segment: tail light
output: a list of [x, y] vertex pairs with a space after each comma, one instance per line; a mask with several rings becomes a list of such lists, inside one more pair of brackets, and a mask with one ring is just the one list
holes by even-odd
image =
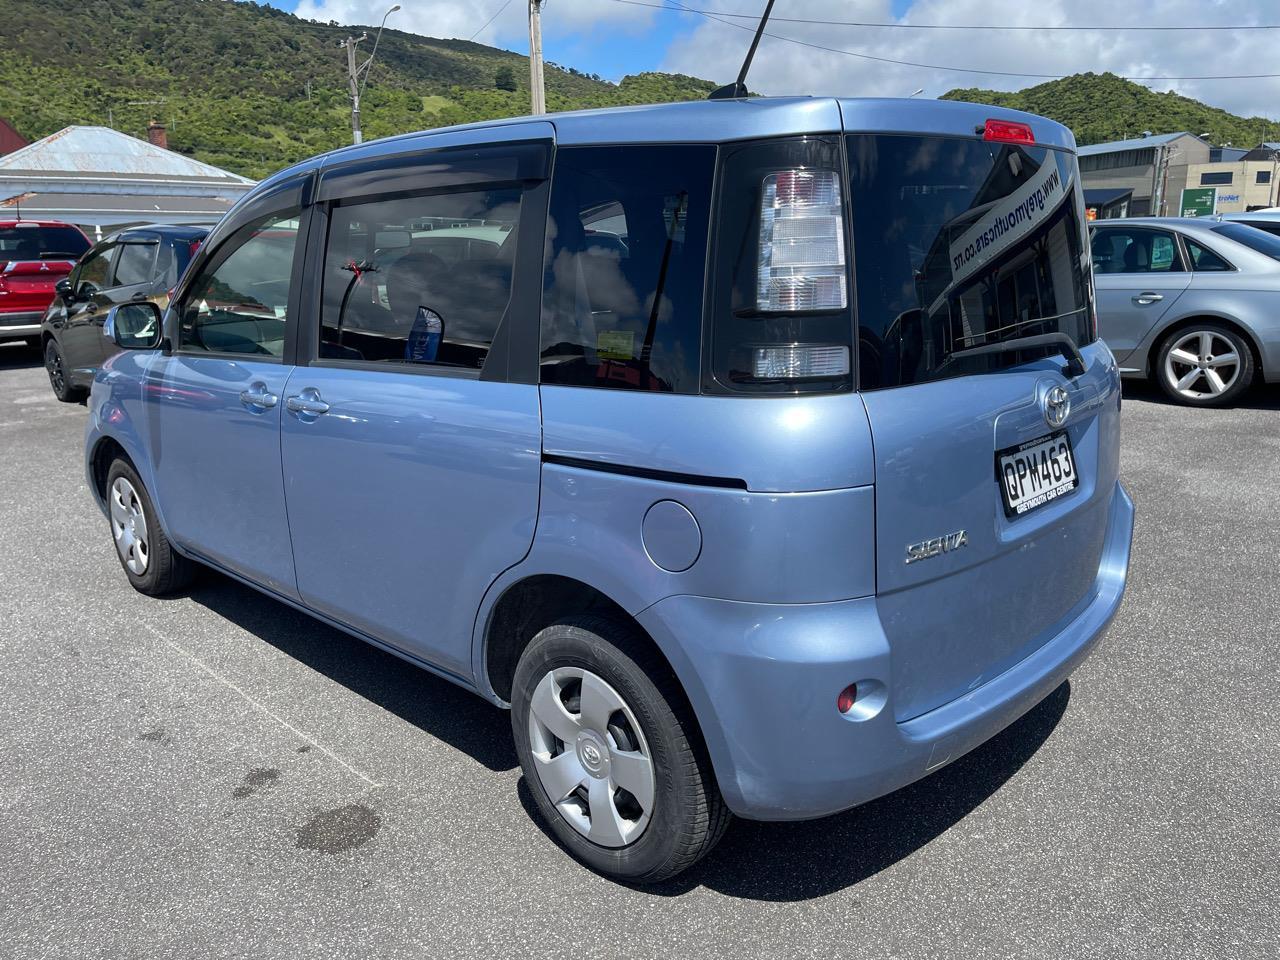
[[189, 257], [193, 257], [200, 248], [202, 241], [200, 240], [194, 240], [189, 243]]
[[764, 178], [761, 202], [757, 309], [782, 312], [844, 309], [847, 303], [845, 254], [839, 182], [835, 171], [795, 169], [770, 174]]
[[713, 392], [759, 394], [825, 393], [851, 389], [852, 332], [850, 270], [841, 168], [842, 152], [838, 137], [812, 136], [755, 142], [728, 149], [722, 161], [716, 264], [713, 296], [709, 389]]
[[989, 141], [1015, 143], [1030, 145], [1035, 145], [1034, 133], [1028, 124], [1020, 122], [992, 119], [988, 119], [983, 130], [983, 139]]

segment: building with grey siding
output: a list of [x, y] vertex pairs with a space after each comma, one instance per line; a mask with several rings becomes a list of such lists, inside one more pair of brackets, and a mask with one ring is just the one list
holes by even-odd
[[1080, 147], [1078, 151], [1082, 185], [1086, 191], [1104, 191], [1113, 196], [1118, 192], [1131, 191], [1123, 214], [1128, 216], [1174, 215], [1178, 213], [1181, 191], [1187, 184], [1187, 167], [1192, 164], [1204, 164], [1210, 161], [1211, 144], [1199, 137], [1186, 132], [1155, 135]]

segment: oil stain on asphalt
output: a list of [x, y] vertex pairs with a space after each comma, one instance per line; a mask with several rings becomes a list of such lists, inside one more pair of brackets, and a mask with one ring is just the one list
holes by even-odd
[[281, 775], [279, 770], [274, 768], [253, 768], [245, 777], [241, 785], [237, 786], [232, 792], [233, 799], [243, 799], [257, 792], [260, 788], [273, 786], [279, 779]]
[[316, 815], [298, 830], [296, 844], [298, 848], [318, 851], [322, 853], [335, 854], [356, 848], [368, 842], [378, 831], [382, 823], [381, 819], [373, 810], [362, 804], [349, 804]]

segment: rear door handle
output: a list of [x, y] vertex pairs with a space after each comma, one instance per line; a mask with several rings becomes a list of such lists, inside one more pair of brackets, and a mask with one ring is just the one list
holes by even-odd
[[1133, 302], [1139, 305], [1148, 305], [1163, 300], [1163, 295], [1155, 292], [1143, 292], [1132, 297]]
[[314, 416], [322, 415], [330, 409], [330, 405], [321, 399], [318, 391], [314, 388], [305, 388], [300, 394], [292, 396], [286, 398], [286, 408], [290, 411], [301, 415]]
[[255, 382], [246, 390], [241, 392], [239, 396], [242, 403], [247, 406], [268, 409], [275, 406], [278, 402], [278, 396], [268, 392], [264, 382]]

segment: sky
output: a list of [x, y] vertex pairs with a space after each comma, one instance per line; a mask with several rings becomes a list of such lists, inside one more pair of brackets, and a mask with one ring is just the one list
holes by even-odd
[[[1102, 0], [777, 0], [768, 32], [803, 43], [765, 36], [748, 77], [752, 91], [774, 95], [908, 96], [922, 87], [924, 96], [935, 96], [959, 86], [1014, 90], [1071, 73], [1107, 70], [1129, 78], [1188, 77], [1280, 73], [1276, 52], [1280, 30], [1257, 29], [1264, 24], [1280, 25], [1278, 0], [1163, 0], [1158, 4], [1124, 4]], [[543, 9], [544, 58], [616, 81], [626, 74], [654, 70], [684, 73], [727, 84], [737, 73], [763, 0], [546, 0]], [[429, 36], [467, 39], [523, 53], [528, 51], [527, 0], [512, 0], [489, 22], [504, 0], [401, 0], [402, 10], [389, 17], [388, 26]], [[1280, 78], [1143, 80], [1152, 90], [1172, 90], [1241, 115], [1280, 118]], [[394, 0], [271, 0], [273, 5], [315, 20], [376, 25]], [[784, 18], [882, 23], [1047, 26], [1196, 26], [1188, 31], [1099, 31], [903, 29], [786, 22]], [[720, 19], [640, 4], [678, 6], [715, 13]], [[1242, 30], [1204, 30], [1211, 25], [1250, 27]], [[1008, 76], [962, 70], [1048, 75]], [[925, 66], [898, 65], [884, 60], [908, 60]]]

